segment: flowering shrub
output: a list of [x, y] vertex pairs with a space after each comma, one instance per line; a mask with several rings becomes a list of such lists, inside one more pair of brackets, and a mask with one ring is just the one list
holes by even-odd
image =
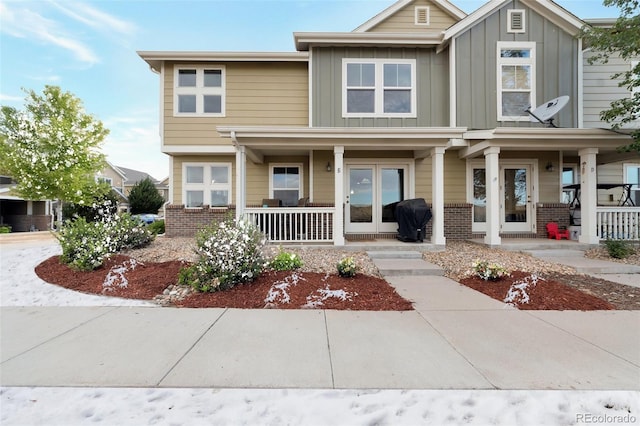
[[73, 221], [67, 219], [56, 237], [60, 243], [62, 250], [61, 261], [78, 270], [92, 270], [100, 266], [108, 256], [126, 248], [132, 248], [144, 246], [153, 240], [153, 234], [149, 232], [143, 224], [128, 214], [117, 215], [106, 213], [100, 219], [89, 223], [83, 216]]
[[302, 267], [303, 263], [301, 259], [298, 255], [281, 250], [269, 263], [269, 267], [274, 270], [279, 271], [283, 271], [297, 269]]
[[357, 266], [354, 257], [346, 257], [341, 260], [337, 265], [337, 269], [338, 273], [341, 277], [353, 277], [356, 275], [358, 267]]
[[473, 263], [473, 268], [476, 275], [484, 280], [490, 280], [492, 281], [497, 280], [506, 275], [508, 275], [508, 271], [499, 264], [491, 263], [487, 261], [480, 261], [478, 260]]
[[230, 219], [219, 223], [215, 223], [209, 227], [202, 230], [196, 235], [196, 251], [199, 256], [197, 263], [181, 271], [178, 283], [190, 285], [200, 291], [215, 291], [229, 289], [237, 284], [253, 281], [260, 273], [265, 266], [265, 262], [262, 250], [265, 242], [264, 237], [254, 225], [244, 221], [236, 222]]

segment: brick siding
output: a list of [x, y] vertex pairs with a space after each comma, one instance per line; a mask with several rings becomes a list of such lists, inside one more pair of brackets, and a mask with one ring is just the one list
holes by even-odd
[[570, 222], [570, 210], [568, 204], [558, 203], [540, 203], [536, 205], [537, 214], [536, 227], [536, 236], [539, 238], [547, 238], [546, 224], [550, 222], [557, 222], [560, 228], [568, 229]]
[[8, 215], [3, 218], [5, 223], [11, 226], [13, 232], [27, 232], [31, 230], [31, 226], [34, 226], [36, 230], [41, 231], [50, 230], [51, 220], [52, 219], [51, 215]]

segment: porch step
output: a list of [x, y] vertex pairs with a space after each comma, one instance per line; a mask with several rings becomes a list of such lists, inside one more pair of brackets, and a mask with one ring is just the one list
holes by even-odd
[[372, 259], [422, 259], [422, 255], [419, 251], [399, 250], [379, 250], [374, 251], [366, 251], [367, 255]]
[[443, 276], [444, 274], [442, 268], [437, 265], [430, 263], [420, 259], [411, 258], [407, 259], [405, 258], [372, 258], [373, 261], [383, 276]]

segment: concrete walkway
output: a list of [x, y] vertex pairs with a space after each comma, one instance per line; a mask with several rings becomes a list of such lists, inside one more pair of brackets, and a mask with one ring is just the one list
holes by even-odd
[[517, 311], [442, 276], [402, 276], [388, 278], [400, 294], [414, 301], [416, 310], [404, 312], [376, 312], [297, 310], [180, 309], [134, 307], [60, 308], [56, 307], [24, 308], [2, 307], [1, 315], [0, 385], [5, 386], [56, 386], [290, 388], [483, 389], [590, 389], [640, 390], [640, 311], [565, 312]]
[[[518, 311], [442, 276], [436, 267], [405, 251], [401, 255], [390, 252], [373, 259], [382, 267], [394, 272], [386, 277], [402, 296], [414, 302], [415, 311], [387, 312], [292, 310], [186, 309], [135, 307], [3, 307], [0, 311], [0, 386], [38, 386], [280, 388], [485, 389], [561, 389], [640, 390], [640, 311]], [[397, 275], [405, 267], [408, 274]]]

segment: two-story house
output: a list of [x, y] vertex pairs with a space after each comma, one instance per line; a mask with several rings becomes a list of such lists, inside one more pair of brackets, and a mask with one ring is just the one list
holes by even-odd
[[[400, 200], [424, 197], [434, 213], [427, 230], [430, 243], [441, 246], [449, 239], [483, 238], [488, 245], [499, 245], [505, 237], [546, 237], [545, 224], [551, 220], [569, 226], [571, 204], [579, 196], [581, 229], [580, 241], [593, 244], [603, 236], [598, 204], [598, 165], [604, 163], [637, 164], [620, 156], [615, 149], [630, 142], [629, 136], [585, 124], [585, 47], [577, 36], [585, 22], [549, 0], [492, 0], [468, 15], [446, 0], [400, 0], [351, 32], [294, 32], [295, 52], [210, 52], [168, 51], [138, 52], [160, 79], [162, 151], [170, 156], [169, 202], [165, 214], [168, 235], [192, 235], [196, 226], [234, 210], [236, 216], [254, 219], [274, 240], [324, 242], [342, 245], [351, 239], [396, 237], [397, 226], [392, 207]], [[561, 97], [566, 105], [553, 116], [553, 124], [537, 121], [528, 111]], [[567, 192], [566, 184], [580, 184], [580, 191]], [[615, 179], [624, 184], [621, 167]]]
[[157, 180], [148, 173], [120, 166], [116, 166], [107, 161], [105, 167], [96, 175], [96, 179], [107, 183], [111, 186], [112, 190], [117, 194], [119, 203], [118, 208], [119, 211], [129, 211], [129, 202], [128, 197], [133, 187], [140, 182], [148, 178], [153, 181], [156, 188], [166, 202], [168, 198], [168, 182]]

